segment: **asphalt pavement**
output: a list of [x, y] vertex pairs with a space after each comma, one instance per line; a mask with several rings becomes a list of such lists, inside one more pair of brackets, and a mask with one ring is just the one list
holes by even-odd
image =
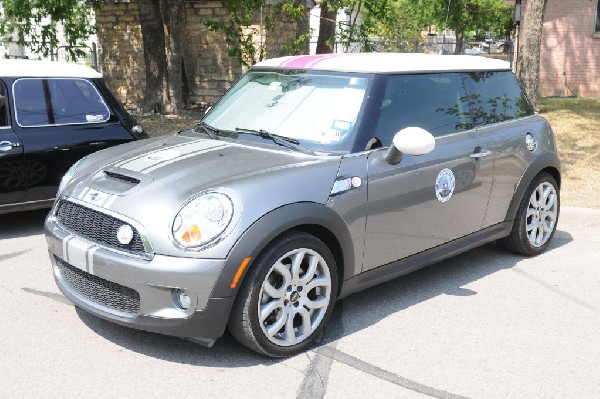
[[125, 328], [99, 319], [74, 307], [59, 291], [54, 283], [42, 228], [45, 211], [0, 215], [0, 398], [152, 398], [156, 397], [233, 398], [427, 398], [600, 398], [600, 210], [563, 207], [556, 235], [548, 252], [530, 259], [511, 254], [491, 244], [339, 301], [323, 339], [308, 352], [284, 360], [268, 360], [245, 349], [227, 335], [209, 349], [184, 340]]

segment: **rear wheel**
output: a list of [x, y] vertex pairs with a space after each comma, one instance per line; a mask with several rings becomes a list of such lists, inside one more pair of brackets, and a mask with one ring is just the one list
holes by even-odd
[[516, 216], [511, 234], [500, 241], [504, 246], [517, 253], [529, 256], [538, 254], [544, 251], [548, 246], [556, 230], [560, 208], [559, 190], [555, 179], [549, 173], [541, 172], [530, 185], [520, 205]]
[[332, 312], [336, 298], [338, 277], [335, 260], [331, 252], [323, 242], [310, 234], [299, 232], [293, 232], [285, 235], [270, 244], [256, 260], [236, 298], [228, 325], [231, 333], [239, 342], [251, 349], [271, 357], [289, 356], [305, 350], [321, 333]]

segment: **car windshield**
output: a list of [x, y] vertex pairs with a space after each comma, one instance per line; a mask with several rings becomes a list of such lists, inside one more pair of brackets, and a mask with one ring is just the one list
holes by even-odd
[[273, 71], [256, 70], [250, 71], [239, 80], [210, 111], [202, 121], [220, 131], [223, 135], [240, 138], [250, 135], [250, 130], [261, 131], [295, 140], [303, 147], [316, 152], [349, 152], [352, 148], [356, 132], [356, 127], [371, 77], [363, 74], [334, 72], [285, 70]]

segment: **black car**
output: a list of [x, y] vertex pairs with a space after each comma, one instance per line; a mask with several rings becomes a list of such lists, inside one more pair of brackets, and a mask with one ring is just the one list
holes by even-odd
[[0, 60], [0, 214], [9, 212], [50, 207], [56, 195], [61, 178], [70, 167], [81, 158], [93, 152], [119, 144], [148, 137], [141, 126], [136, 123], [110, 92], [102, 79], [102, 75], [93, 69], [74, 64], [27, 60]]

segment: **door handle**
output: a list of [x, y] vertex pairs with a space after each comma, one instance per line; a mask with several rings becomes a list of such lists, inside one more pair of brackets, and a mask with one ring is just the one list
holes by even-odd
[[478, 159], [490, 155], [492, 152], [489, 150], [479, 149], [478, 151], [470, 155], [470, 158]]
[[5, 151], [3, 152], [9, 151], [13, 148], [19, 147], [22, 145], [19, 143], [15, 143], [8, 141], [1, 141], [0, 144], [0, 151]]

